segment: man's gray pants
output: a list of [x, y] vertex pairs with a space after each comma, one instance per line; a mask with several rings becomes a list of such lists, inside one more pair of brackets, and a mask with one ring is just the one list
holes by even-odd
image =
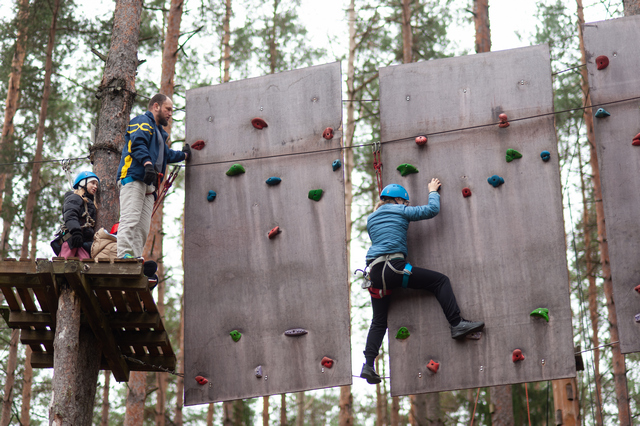
[[118, 258], [122, 258], [127, 253], [135, 257], [141, 257], [149, 233], [154, 202], [154, 195], [153, 197], [154, 186], [147, 185], [141, 181], [132, 181], [121, 187], [119, 182], [120, 192], [120, 220], [117, 235], [117, 254]]

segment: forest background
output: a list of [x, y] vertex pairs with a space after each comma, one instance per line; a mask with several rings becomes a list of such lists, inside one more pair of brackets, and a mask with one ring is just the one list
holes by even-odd
[[[294, 0], [253, 1], [247, 0], [185, 0], [182, 6], [173, 100], [176, 107], [170, 139], [179, 149], [184, 140], [185, 90], [335, 61], [342, 61], [345, 145], [355, 147], [345, 151], [348, 212], [351, 218], [351, 271], [362, 266], [367, 240], [364, 219], [372, 210], [377, 194], [370, 143], [379, 140], [377, 69], [383, 66], [547, 43], [551, 46], [556, 112], [585, 106], [578, 22], [617, 18], [629, 13], [622, 1], [592, 0], [584, 3], [584, 17], [580, 18], [581, 0], [520, 1], [490, 0], [485, 26], [491, 31], [478, 39], [483, 0], [328, 0], [321, 2]], [[0, 108], [6, 112], [12, 64], [22, 29], [25, 52], [19, 95], [10, 141], [3, 132], [0, 171], [3, 179], [1, 257], [52, 257], [49, 241], [60, 222], [62, 195], [69, 188], [60, 160], [71, 158], [71, 173], [92, 168], [88, 160], [101, 103], [97, 95], [110, 42], [115, 3], [62, 0], [0, 0]], [[370, 312], [367, 295], [355, 279], [352, 289], [352, 359], [355, 384], [348, 389], [331, 389], [205, 406], [181, 407], [180, 376], [164, 373], [144, 375], [143, 424], [337, 424], [376, 425], [468, 424], [473, 414], [476, 424], [527, 424], [527, 401], [533, 424], [554, 424], [553, 386], [546, 382], [487, 389], [457, 391], [425, 396], [390, 398], [387, 383], [371, 387], [358, 378]], [[586, 120], [580, 109], [556, 115], [570, 272], [575, 346], [590, 350], [582, 354], [585, 365], [577, 380], [581, 417], [584, 424], [631, 424], [640, 411], [640, 356], [628, 354], [620, 372], [611, 331], [610, 301], [606, 291], [607, 271], [602, 269], [595, 203], [597, 188]], [[0, 328], [1, 383], [5, 386], [3, 420], [11, 424], [47, 424], [52, 370], [28, 370], [25, 347], [19, 344], [15, 371], [8, 365], [13, 333], [4, 322]], [[163, 239], [161, 301], [165, 311], [163, 317], [175, 349], [180, 347], [182, 280], [182, 224], [184, 193], [182, 174], [165, 201], [161, 234]], [[170, 1], [158, 0], [144, 2], [138, 48], [137, 96], [131, 116], [145, 112], [148, 98], [161, 90], [162, 50], [168, 30]], [[116, 383], [106, 374], [100, 376], [94, 412], [94, 424], [132, 424], [125, 416], [131, 385]], [[377, 364], [384, 375], [388, 361], [384, 353]], [[56, 18], [53, 43], [50, 37], [54, 14]], [[52, 62], [47, 74], [47, 56]]]

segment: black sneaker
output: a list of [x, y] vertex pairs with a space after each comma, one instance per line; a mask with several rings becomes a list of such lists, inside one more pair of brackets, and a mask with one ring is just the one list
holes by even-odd
[[370, 384], [376, 384], [381, 382], [381, 379], [379, 375], [375, 372], [374, 368], [366, 364], [364, 364], [361, 372], [360, 377], [366, 379], [366, 381]]
[[471, 333], [481, 331], [484, 327], [484, 322], [480, 321], [476, 322], [462, 319], [457, 326], [450, 326], [451, 330], [451, 337], [454, 339], [462, 338]]
[[158, 267], [157, 263], [153, 260], [149, 260], [144, 262], [143, 267], [143, 274], [148, 277], [151, 278], [156, 274]]

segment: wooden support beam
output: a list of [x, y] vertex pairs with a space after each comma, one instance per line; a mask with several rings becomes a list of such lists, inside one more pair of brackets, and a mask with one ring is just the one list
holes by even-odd
[[26, 275], [13, 275], [5, 274], [0, 269], [0, 285], [7, 286], [11, 286], [19, 289], [28, 288], [39, 287], [39, 282], [37, 276], [32, 274]]
[[128, 346], [133, 344], [148, 346], [161, 346], [170, 344], [168, 334], [164, 331], [121, 331], [116, 333], [116, 339], [119, 344]]
[[107, 315], [111, 328], [133, 327], [144, 328], [152, 328], [157, 329], [161, 322], [161, 318], [159, 314], [155, 313], [149, 313], [145, 312], [141, 313], [122, 313], [118, 312]]
[[142, 262], [135, 259], [123, 262], [107, 263], [97, 263], [93, 261], [83, 261], [82, 264], [84, 274], [93, 278], [96, 277], [107, 277], [111, 279], [120, 277], [123, 278], [137, 278], [144, 277], [143, 272], [143, 266]]
[[22, 344], [34, 345], [45, 344], [53, 344], [54, 339], [55, 335], [55, 331], [45, 330], [38, 330], [22, 329], [20, 336], [20, 340]]
[[22, 310], [20, 305], [12, 288], [8, 286], [1, 286], [0, 289], [1, 289], [5, 299], [7, 302], [9, 306], [12, 311], [20, 311]]
[[[162, 356], [158, 357], [146, 356], [130, 356], [131, 358], [135, 358], [143, 362], [140, 363], [133, 361], [126, 361], [130, 371], [162, 371], [150, 366], [159, 366], [170, 370], [174, 370], [176, 365], [176, 361], [175, 357], [166, 357]], [[33, 353], [31, 359], [31, 364], [33, 368], [53, 368], [53, 353], [44, 352], [42, 353]], [[100, 370], [109, 370], [109, 366], [104, 357], [101, 361]]]
[[74, 261], [67, 261], [64, 270], [64, 274], [72, 289], [80, 299], [82, 307], [91, 328], [96, 336], [103, 344], [103, 352], [116, 379], [118, 382], [128, 381], [129, 375], [129, 369], [123, 358], [107, 320], [101, 309], [97, 298], [91, 289], [88, 282], [82, 272], [83, 266], [80, 262]]
[[148, 278], [144, 275], [133, 278], [125, 278], [114, 276], [115, 277], [103, 276], [99, 276], [95, 277], [85, 272], [86, 276], [91, 278], [91, 287], [94, 289], [111, 290], [134, 291], [141, 291], [149, 289]]
[[33, 313], [27, 312], [10, 312], [9, 317], [8, 323], [10, 327], [15, 328], [38, 326], [42, 327], [46, 326], [53, 327], [53, 321], [51, 313], [43, 313], [37, 312]]
[[28, 259], [21, 259], [19, 262], [14, 259], [5, 259], [2, 261], [0, 261], [0, 275], [19, 275], [34, 274], [36, 271], [36, 263]]

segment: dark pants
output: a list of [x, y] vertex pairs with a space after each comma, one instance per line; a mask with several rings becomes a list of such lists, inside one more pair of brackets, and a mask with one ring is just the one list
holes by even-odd
[[[408, 288], [426, 290], [434, 294], [440, 305], [450, 325], [457, 325], [461, 319], [460, 310], [448, 277], [438, 272], [413, 266], [408, 282]], [[394, 295], [378, 298], [371, 297], [373, 316], [367, 339], [364, 353], [367, 363], [372, 363], [378, 354], [387, 329], [387, 317], [389, 306]], [[387, 289], [402, 288], [403, 275], [395, 273], [388, 265], [385, 271], [385, 280]], [[384, 262], [374, 265], [370, 272], [373, 288], [382, 288], [382, 274]], [[403, 259], [394, 259], [389, 262], [398, 270], [403, 270], [406, 263]]]

